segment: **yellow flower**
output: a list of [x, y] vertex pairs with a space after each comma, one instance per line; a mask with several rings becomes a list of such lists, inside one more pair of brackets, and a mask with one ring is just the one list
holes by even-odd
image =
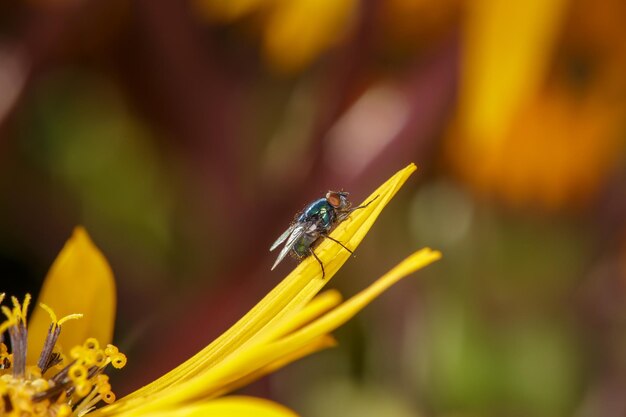
[[231, 21], [253, 13], [259, 13], [263, 19], [262, 31], [264, 55], [270, 66], [278, 71], [287, 73], [296, 72], [304, 68], [327, 49], [341, 40], [351, 26], [351, 22], [358, 9], [356, 0], [251, 0], [235, 1], [213, 0], [196, 0], [195, 5], [200, 14], [211, 20]]
[[[53, 416], [80, 415], [90, 412], [90, 417], [111, 416], [117, 417], [178, 415], [183, 416], [295, 416], [293, 412], [270, 401], [240, 396], [220, 397], [299, 358], [335, 344], [330, 332], [343, 324], [390, 286], [409, 274], [440, 258], [440, 253], [426, 248], [411, 255], [365, 290], [343, 303], [339, 292], [332, 290], [316, 295], [348, 259], [350, 253], [330, 240], [325, 240], [315, 249], [326, 270], [325, 278], [321, 279], [321, 271], [315, 259], [306, 259], [235, 325], [216, 340], [184, 363], [160, 378], [113, 403], [92, 411], [93, 406], [101, 400], [111, 402], [114, 398], [106, 377], [101, 372], [106, 365], [123, 366], [125, 357], [109, 344], [115, 300], [112, 274], [104, 258], [82, 228], [77, 228], [52, 267], [41, 294], [43, 312], [35, 313], [29, 327], [29, 347], [36, 346], [35, 338], [43, 336], [46, 327], [40, 323], [48, 312], [53, 324], [47, 327], [49, 336], [57, 334], [68, 319], [78, 318], [73, 309], [80, 308], [87, 312], [84, 317], [71, 323], [79, 341], [86, 334], [99, 334], [99, 340], [91, 338], [77, 344], [66, 353], [48, 342], [43, 343], [43, 351], [55, 351], [54, 357], [70, 356], [61, 369], [39, 372], [41, 367], [25, 367], [23, 363], [36, 364], [36, 356], [26, 358], [25, 344], [13, 344], [13, 354], [9, 355], [5, 346], [1, 352], [4, 369], [0, 371], [0, 393], [6, 401], [0, 402], [0, 414]], [[413, 164], [395, 174], [365, 201], [378, 197], [366, 208], [355, 212], [332, 232], [332, 236], [351, 248], [356, 248], [383, 208], [415, 169]], [[10, 329], [12, 339], [16, 329], [25, 334], [28, 297], [21, 304], [14, 299], [14, 309], [7, 312], [7, 319], [2, 330]], [[76, 343], [65, 331], [62, 336], [66, 347]], [[67, 316], [58, 321], [49, 304]], [[86, 321], [88, 313], [94, 317]], [[93, 303], [104, 304], [94, 308]]]
[[451, 161], [457, 172], [481, 194], [494, 195], [514, 206], [523, 207], [534, 206], [550, 210], [559, 210], [566, 206], [585, 205], [596, 195], [619, 162], [620, 151], [624, 149], [623, 122], [626, 112], [626, 79], [622, 76], [626, 70], [626, 50], [623, 46], [626, 40], [620, 19], [626, 9], [623, 2], [573, 2], [562, 0], [534, 0], [523, 2], [501, 2], [497, 0], [479, 0], [467, 3], [463, 34], [464, 43], [458, 119], [447, 145]]
[[[20, 417], [33, 416], [58, 416], [81, 415], [89, 411], [99, 402], [112, 403], [115, 397], [104, 371], [109, 365], [119, 369], [126, 364], [126, 356], [110, 343], [113, 329], [115, 299], [113, 275], [104, 257], [92, 243], [83, 228], [77, 228], [51, 268], [41, 292], [40, 303], [29, 323], [28, 313], [31, 297], [27, 294], [22, 303], [15, 297], [11, 297], [11, 307], [1, 306], [5, 320], [0, 326], [0, 397], [0, 415]], [[4, 332], [9, 334], [12, 350], [11, 354], [3, 341]], [[6, 294], [0, 294], [0, 304], [4, 299]]]

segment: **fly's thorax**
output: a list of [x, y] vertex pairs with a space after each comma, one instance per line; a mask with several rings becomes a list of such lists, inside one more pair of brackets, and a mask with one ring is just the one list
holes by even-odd
[[315, 201], [305, 208], [302, 214], [298, 217], [297, 222], [302, 223], [314, 223], [321, 229], [328, 231], [334, 224], [336, 217], [336, 212], [334, 207], [330, 204], [326, 198], [322, 198]]

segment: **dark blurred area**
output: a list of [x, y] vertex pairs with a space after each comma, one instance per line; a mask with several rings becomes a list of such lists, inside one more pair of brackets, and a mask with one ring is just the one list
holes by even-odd
[[418, 247], [430, 246], [443, 251], [445, 259], [393, 289], [338, 332], [340, 347], [309, 357], [248, 388], [243, 392], [274, 399], [307, 416], [623, 416], [626, 412], [626, 33], [626, 3], [618, 0], [534, 0], [512, 4], [495, 0], [345, 0], [194, 0], [173, 2], [109, 0], [27, 0], [0, 3], [0, 274], [3, 292], [36, 295], [47, 270], [75, 225], [83, 224], [111, 263], [119, 286], [116, 341], [130, 361], [115, 385], [122, 395], [177, 365], [229, 327], [294, 266], [287, 261], [272, 273], [269, 246], [304, 205], [331, 189], [347, 189], [358, 203], [379, 184], [411, 161], [421, 168], [394, 199], [357, 252], [332, 282], [347, 296], [356, 293]]

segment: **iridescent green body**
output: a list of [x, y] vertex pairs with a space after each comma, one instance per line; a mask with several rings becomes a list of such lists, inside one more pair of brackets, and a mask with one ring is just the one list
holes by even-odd
[[292, 249], [294, 255], [298, 258], [302, 258], [310, 255], [310, 249], [322, 234], [328, 233], [334, 225], [337, 217], [337, 210], [329, 203], [327, 198], [321, 198], [311, 203], [295, 221], [301, 224], [310, 224], [311, 226], [308, 231], [302, 234], [294, 243]]
[[336, 213], [336, 209], [330, 204], [326, 198], [321, 198], [310, 204], [297, 219], [296, 221], [301, 223], [313, 221], [320, 227], [326, 231], [330, 230], [337, 216]]
[[352, 208], [350, 203], [347, 199], [348, 193], [343, 191], [329, 191], [325, 198], [321, 198], [312, 202], [299, 214], [291, 225], [270, 247], [270, 251], [275, 250], [281, 243], [286, 242], [271, 269], [273, 270], [284, 258], [288, 253], [298, 259], [302, 259], [310, 255], [314, 256], [320, 265], [324, 277], [324, 267], [321, 261], [315, 253], [313, 249], [318, 241], [325, 238], [332, 240], [351, 253], [353, 252], [337, 240], [329, 236], [330, 233], [335, 226], [343, 221], [355, 210], [366, 207], [369, 203], [358, 207]]

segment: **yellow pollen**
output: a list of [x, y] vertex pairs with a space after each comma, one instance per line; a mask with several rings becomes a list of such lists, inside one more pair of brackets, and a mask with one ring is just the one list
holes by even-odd
[[67, 417], [71, 415], [72, 411], [71, 407], [70, 406], [66, 404], [63, 404], [58, 407], [56, 414], [57, 417]]
[[77, 384], [75, 386], [75, 393], [80, 397], [84, 397], [91, 392], [92, 386], [91, 382], [85, 379], [86, 380], [81, 381]]
[[[26, 326], [27, 314], [27, 310], [29, 306], [31, 298], [31, 294], [26, 294], [23, 303], [20, 303], [18, 299], [14, 296], [11, 297], [13, 308], [12, 315], [17, 321], [21, 321]], [[4, 307], [2, 311], [4, 312]], [[7, 315], [7, 312], [4, 314]]]
[[[21, 304], [16, 297], [11, 297], [12, 308], [1, 306], [2, 313], [6, 316], [6, 320], [0, 324], [0, 337], [7, 333], [11, 338], [11, 345], [14, 350], [10, 354], [6, 344], [0, 342], [0, 416], [23, 417], [61, 417], [82, 416], [101, 403], [113, 403], [116, 397], [112, 391], [108, 376], [102, 373], [109, 364], [115, 368], [121, 368], [126, 364], [127, 358], [116, 346], [108, 344], [103, 349], [96, 338], [87, 338], [83, 344], [71, 347], [68, 362], [56, 343], [63, 324], [69, 320], [81, 318], [83, 314], [70, 314], [59, 319], [52, 308], [41, 302], [40, 307], [48, 313], [52, 324], [46, 338], [38, 363], [23, 363], [26, 356], [26, 321], [31, 298], [28, 294]], [[5, 298], [5, 294], [0, 294], [0, 303]]]
[[99, 349], [99, 342], [94, 338], [89, 338], [84, 342], [83, 346], [88, 349], [92, 350]]
[[77, 363], [70, 367], [68, 374], [71, 379], [76, 383], [79, 383], [87, 379], [87, 370], [84, 365]]
[[126, 364], [127, 360], [126, 356], [122, 353], [116, 353], [118, 354], [112, 356], [111, 359], [112, 366], [117, 369], [119, 369], [123, 368]]
[[111, 356], [116, 354], [119, 352], [116, 346], [110, 344], [109, 343], [105, 349], [105, 353], [107, 356]]

